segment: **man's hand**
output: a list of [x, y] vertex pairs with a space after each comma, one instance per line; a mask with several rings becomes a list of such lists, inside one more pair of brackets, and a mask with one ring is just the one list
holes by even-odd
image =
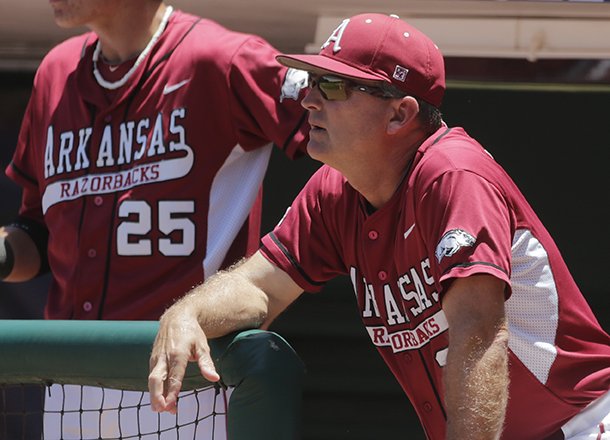
[[239, 330], [265, 327], [304, 291], [287, 275], [258, 252], [250, 258], [212, 276], [168, 309], [161, 318], [159, 329], [153, 348], [150, 360], [149, 389], [152, 409], [157, 412], [168, 411], [175, 414], [178, 394], [180, 390], [188, 362], [197, 362], [203, 377], [212, 383], [221, 380], [211, 359], [208, 338], [217, 338]]
[[203, 376], [207, 381], [215, 382], [220, 379], [212, 360], [207, 338], [195, 316], [176, 304], [162, 316], [158, 333], [154, 343], [150, 360], [150, 371], [148, 382], [152, 410], [158, 412], [167, 411], [175, 415], [178, 395], [180, 391], [188, 361], [197, 362]]
[[39, 273], [41, 264], [41, 257], [33, 240], [28, 233], [21, 229], [11, 226], [0, 227], [0, 241], [4, 241], [3, 250], [0, 250], [0, 280], [11, 282], [20, 282], [29, 280], [33, 278]]

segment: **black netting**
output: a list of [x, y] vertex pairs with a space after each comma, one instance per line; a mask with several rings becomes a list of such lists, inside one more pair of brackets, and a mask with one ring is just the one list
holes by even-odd
[[226, 438], [227, 391], [219, 386], [215, 386], [181, 393], [178, 403], [178, 413], [173, 415], [167, 413], [159, 414], [151, 411], [147, 392], [124, 391], [94, 387], [56, 384], [48, 387], [40, 385], [0, 385], [0, 440], [89, 440], [112, 439], [164, 440], [175, 439], [185, 440], [192, 439], [220, 440]]

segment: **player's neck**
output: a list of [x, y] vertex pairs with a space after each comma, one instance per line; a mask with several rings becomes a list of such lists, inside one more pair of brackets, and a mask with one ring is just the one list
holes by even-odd
[[99, 37], [101, 44], [101, 55], [106, 62], [117, 64], [135, 58], [147, 45], [161, 23], [166, 7], [164, 3], [129, 1], [121, 3], [121, 9], [110, 19], [94, 23], [89, 26]]
[[378, 161], [374, 163], [370, 160], [367, 165], [362, 170], [351, 170], [351, 172], [343, 172], [352, 187], [360, 193], [374, 208], [379, 209], [390, 200], [403, 180], [409, 163], [400, 166], [395, 162], [392, 163], [388, 162]]
[[354, 178], [351, 179], [347, 176], [349, 182], [374, 208], [379, 209], [389, 201], [403, 182], [411, 168], [412, 163], [418, 148], [427, 137], [420, 132], [418, 136], [413, 137], [409, 140], [403, 140], [392, 146], [388, 146], [384, 147], [384, 151], [377, 155], [377, 161], [372, 158], [367, 161], [365, 169], [358, 172], [353, 173]]

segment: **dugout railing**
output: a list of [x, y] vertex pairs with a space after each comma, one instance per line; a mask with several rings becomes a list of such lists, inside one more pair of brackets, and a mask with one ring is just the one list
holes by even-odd
[[[158, 327], [158, 322], [140, 321], [90, 321], [0, 320], [0, 438], [13, 440], [11, 432], [20, 425], [25, 439], [45, 438], [43, 428], [40, 437], [31, 437], [36, 428], [29, 425], [42, 423], [45, 415], [37, 416], [44, 406], [51, 386], [70, 384], [86, 387], [102, 387], [115, 390], [139, 391], [146, 397], [149, 355]], [[214, 406], [207, 417], [215, 418], [226, 411], [226, 423], [229, 440], [299, 439], [301, 427], [302, 384], [304, 373], [303, 363], [288, 343], [276, 333], [256, 330], [249, 330], [210, 341], [212, 355], [221, 378], [221, 385], [210, 383], [203, 379], [195, 363], [188, 364], [182, 390], [214, 390], [214, 394], [225, 393], [227, 388], [232, 391], [225, 411]], [[130, 434], [111, 438], [138, 438], [142, 439], [167, 438], [160, 427], [158, 432]], [[101, 414], [101, 408], [81, 408], [75, 410], [73, 416], [83, 418], [90, 412]], [[68, 417], [69, 410], [57, 410], [60, 417]], [[208, 440], [201, 434], [193, 434], [192, 438]], [[101, 427], [97, 438], [102, 438]], [[120, 403], [115, 411], [123, 409]], [[98, 416], [96, 424], [104, 419]], [[44, 391], [36, 394], [36, 388]], [[139, 412], [141, 404], [136, 403]], [[142, 410], [151, 412], [149, 407]]]

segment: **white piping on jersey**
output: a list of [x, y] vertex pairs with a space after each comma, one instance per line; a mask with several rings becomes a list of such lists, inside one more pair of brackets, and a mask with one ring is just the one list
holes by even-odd
[[543, 385], [547, 382], [550, 369], [557, 356], [555, 341], [559, 320], [558, 297], [557, 289], [550, 266], [547, 253], [543, 246], [529, 230], [516, 230], [512, 245], [512, 269], [511, 276], [512, 296], [504, 303], [509, 326], [509, 348]]
[[211, 186], [208, 217], [208, 230], [206, 255], [203, 261], [204, 276], [207, 277], [213, 274], [219, 269], [225, 258], [227, 252], [244, 223], [256, 198], [266, 172], [272, 150], [272, 143], [252, 151], [246, 151], [237, 144], [217, 173]]

